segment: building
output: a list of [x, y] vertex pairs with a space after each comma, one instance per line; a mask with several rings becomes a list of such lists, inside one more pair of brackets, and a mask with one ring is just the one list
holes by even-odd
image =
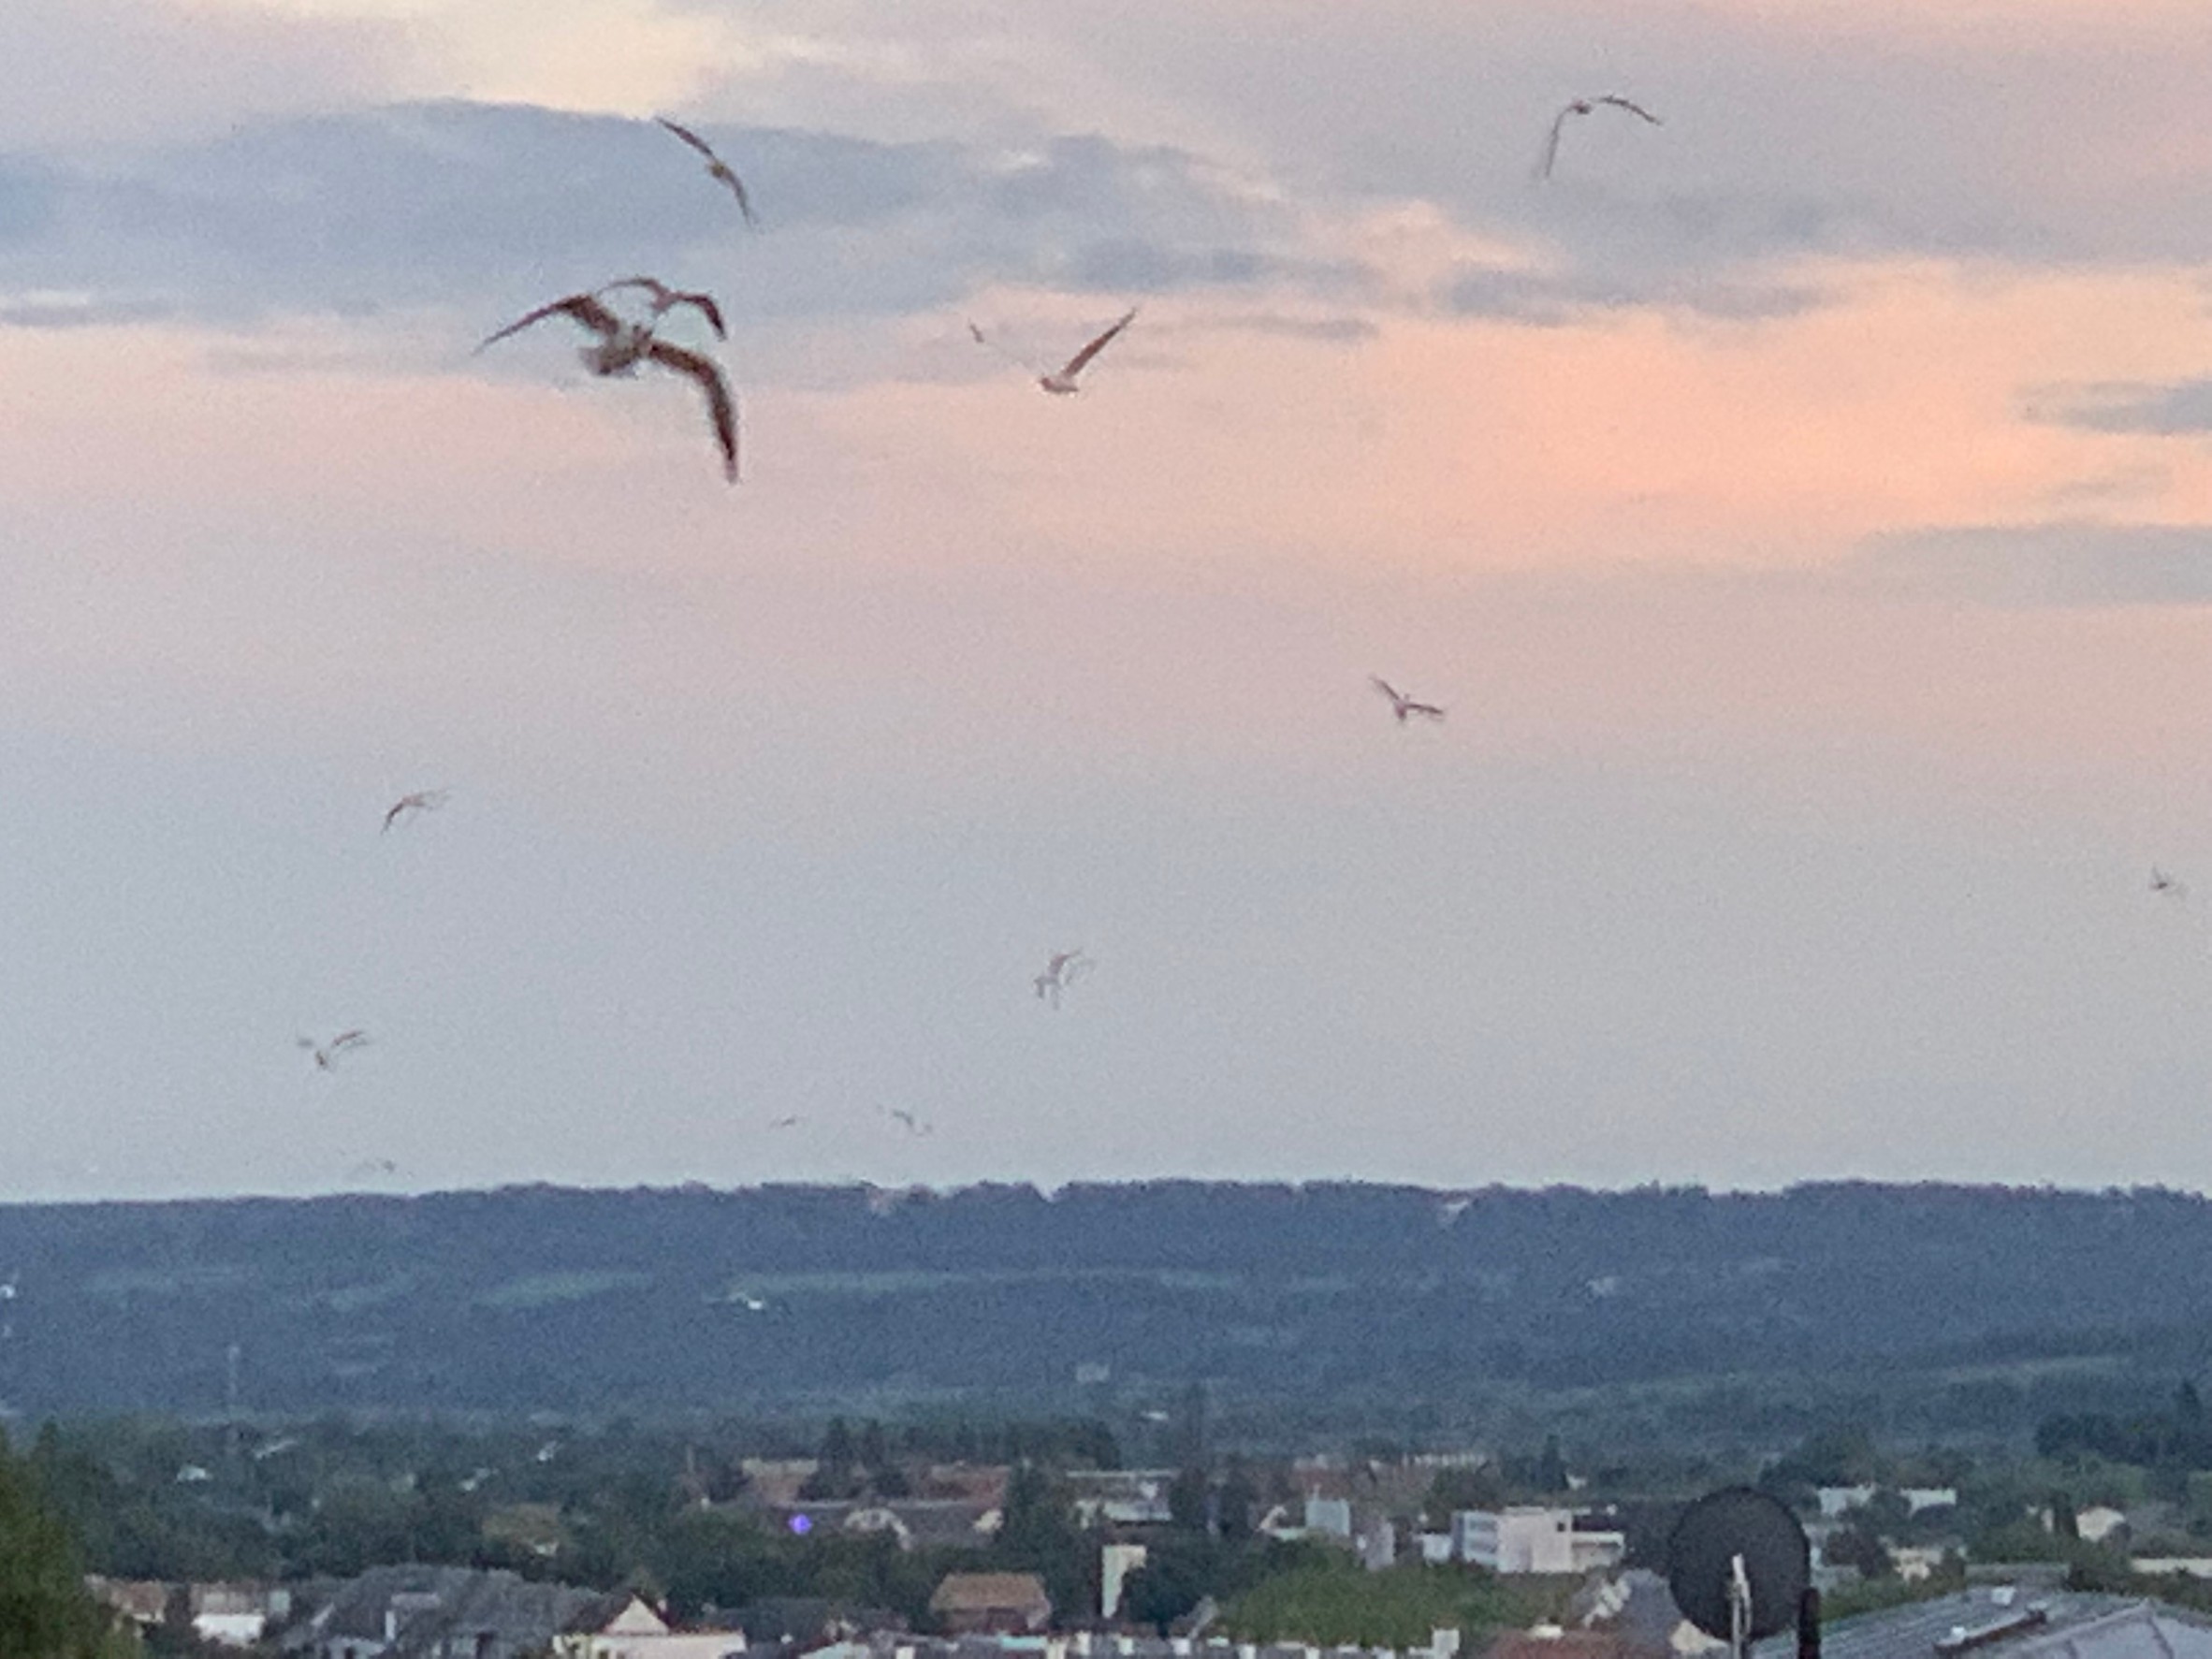
[[1028, 1635], [1041, 1632], [1049, 1624], [1054, 1608], [1041, 1579], [1033, 1573], [952, 1573], [943, 1579], [931, 1598], [930, 1610], [955, 1635]]
[[[2131, 1597], [1997, 1585], [1977, 1587], [1951, 1595], [1843, 1620], [1823, 1629], [1823, 1659], [2212, 1659], [2212, 1620], [2168, 1606]], [[1755, 1644], [1753, 1659], [1796, 1659], [1795, 1636], [1787, 1634]]]
[[1519, 1505], [1496, 1511], [1477, 1510], [1454, 1512], [1451, 1526], [1451, 1558], [1502, 1574], [1569, 1574], [1578, 1570], [1571, 1510]]
[[627, 1610], [630, 1600], [567, 1586], [529, 1581], [511, 1572], [414, 1565], [376, 1568], [294, 1606], [301, 1616], [277, 1638], [280, 1652], [301, 1659], [535, 1659], [563, 1636], [602, 1632]]
[[1825, 1519], [1838, 1519], [1852, 1510], [1865, 1507], [1875, 1495], [1876, 1488], [1870, 1484], [1817, 1488], [1815, 1494], [1820, 1515]]
[[1352, 1505], [1348, 1499], [1325, 1497], [1310, 1493], [1304, 1504], [1303, 1529], [1306, 1535], [1349, 1540], [1353, 1533]]
[[1119, 1614], [1124, 1588], [1128, 1576], [1143, 1566], [1148, 1559], [1148, 1548], [1142, 1544], [1110, 1543], [1102, 1546], [1100, 1553], [1100, 1617], [1104, 1622], [1112, 1623]]
[[595, 1632], [565, 1634], [555, 1639], [551, 1650], [557, 1659], [736, 1659], [747, 1652], [749, 1643], [743, 1631], [675, 1632], [654, 1608], [633, 1595], [622, 1610]]

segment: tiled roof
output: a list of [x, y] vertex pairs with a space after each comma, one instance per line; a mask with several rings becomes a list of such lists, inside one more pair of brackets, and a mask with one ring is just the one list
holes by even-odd
[[930, 1602], [932, 1610], [939, 1613], [959, 1612], [980, 1613], [1006, 1609], [1026, 1610], [1049, 1605], [1049, 1598], [1040, 1577], [1027, 1573], [958, 1573], [948, 1575], [939, 1586]]
[[[1978, 1587], [1928, 1601], [1853, 1617], [1824, 1627], [1821, 1659], [1948, 1659], [1970, 1652], [1977, 1659], [2212, 1659], [2212, 1623], [2164, 1605], [2121, 1596], [2062, 1591]], [[1755, 1645], [1754, 1659], [1795, 1659], [1795, 1636], [1783, 1635]]]

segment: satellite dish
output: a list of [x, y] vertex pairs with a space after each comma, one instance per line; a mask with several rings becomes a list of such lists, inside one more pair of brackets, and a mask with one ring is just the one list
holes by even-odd
[[1739, 1582], [1737, 1562], [1741, 1562], [1741, 1582], [1749, 1591], [1749, 1615], [1740, 1636], [1749, 1642], [1795, 1628], [1811, 1579], [1809, 1544], [1802, 1527], [1788, 1508], [1774, 1497], [1744, 1486], [1714, 1492], [1695, 1501], [1683, 1512], [1670, 1535], [1666, 1551], [1668, 1585], [1679, 1609], [1700, 1630], [1723, 1642], [1736, 1640], [1732, 1603]]

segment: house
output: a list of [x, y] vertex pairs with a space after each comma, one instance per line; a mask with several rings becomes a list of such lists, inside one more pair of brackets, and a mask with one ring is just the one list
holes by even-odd
[[598, 1633], [627, 1610], [628, 1599], [566, 1586], [528, 1581], [510, 1572], [413, 1565], [376, 1568], [295, 1605], [301, 1616], [278, 1637], [279, 1652], [304, 1659], [534, 1659], [563, 1635]]
[[187, 1591], [187, 1605], [192, 1631], [197, 1640], [215, 1647], [250, 1648], [260, 1642], [272, 1622], [282, 1619], [290, 1612], [291, 1594], [284, 1589], [269, 1590], [257, 1584], [195, 1584]]
[[1033, 1573], [951, 1573], [940, 1583], [931, 1598], [930, 1610], [955, 1635], [1028, 1635], [1042, 1631], [1049, 1623], [1054, 1608], [1041, 1579]]
[[88, 1592], [106, 1608], [143, 1631], [165, 1623], [170, 1586], [159, 1581], [113, 1579], [89, 1574], [84, 1580]]
[[2106, 1506], [2091, 1506], [2078, 1511], [2075, 1518], [2077, 1535], [2085, 1542], [2104, 1543], [2129, 1527], [2128, 1517], [2124, 1511]]
[[624, 1608], [596, 1631], [566, 1633], [555, 1638], [551, 1648], [556, 1659], [735, 1659], [748, 1652], [748, 1638], [742, 1630], [679, 1632], [672, 1630], [657, 1611], [633, 1594]]
[[1875, 1495], [1876, 1488], [1870, 1484], [1817, 1488], [1815, 1494], [1820, 1515], [1826, 1519], [1837, 1519], [1852, 1510], [1865, 1507]]
[[[2122, 1596], [1998, 1585], [1974, 1587], [1951, 1595], [1841, 1620], [1823, 1629], [1823, 1659], [2212, 1659], [2212, 1620], [2155, 1602]], [[1753, 1659], [1796, 1659], [1796, 1637], [1790, 1633], [1763, 1640], [1752, 1649]]]
[[1927, 1510], [1941, 1508], [1955, 1508], [1959, 1501], [1956, 1487], [1908, 1487], [1899, 1489], [1899, 1494], [1906, 1503], [1909, 1516], [1916, 1516]]
[[1149, 1552], [1145, 1544], [1108, 1543], [1100, 1549], [1100, 1618], [1109, 1623], [1118, 1616], [1127, 1578], [1145, 1564]]
[[1070, 1470], [1063, 1477], [1079, 1522], [1087, 1527], [1102, 1524], [1126, 1525], [1163, 1525], [1172, 1520], [1169, 1493], [1178, 1476], [1175, 1470], [1100, 1471]]
[[1618, 1532], [1577, 1533], [1572, 1510], [1520, 1505], [1496, 1511], [1459, 1511], [1452, 1516], [1452, 1558], [1503, 1574], [1570, 1574], [1616, 1565], [1625, 1553], [1625, 1535]]

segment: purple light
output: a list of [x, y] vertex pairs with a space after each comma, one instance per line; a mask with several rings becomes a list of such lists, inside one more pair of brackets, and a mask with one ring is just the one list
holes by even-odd
[[811, 1532], [813, 1523], [808, 1514], [793, 1514], [788, 1522], [789, 1529], [793, 1534], [803, 1536]]

